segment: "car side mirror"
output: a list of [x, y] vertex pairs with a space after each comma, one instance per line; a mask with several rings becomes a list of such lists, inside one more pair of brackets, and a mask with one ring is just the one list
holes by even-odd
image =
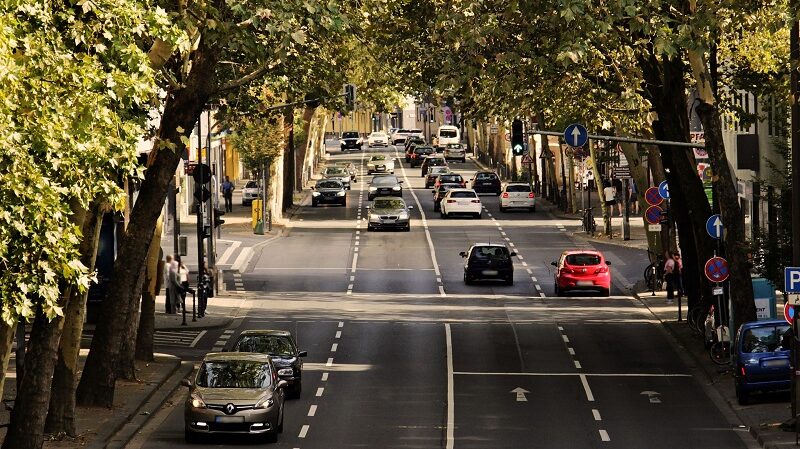
[[315, 190], [315, 186], [311, 186], [310, 188], [311, 190]]
[[298, 351], [297, 357], [306, 357], [308, 356], [308, 352], [306, 351], [300, 351], [299, 353]]
[[367, 206], [364, 206], [365, 209], [370, 209], [370, 205], [365, 205]]
[[511, 257], [513, 257], [517, 256], [517, 253], [516, 252], [512, 252], [508, 255]]
[[398, 182], [399, 184], [403, 184], [404, 182], [404, 180], [399, 180]]
[[410, 210], [413, 210], [414, 208], [414, 206], [413, 205], [409, 205], [407, 208]]
[[462, 258], [466, 258], [467, 257], [467, 253], [462, 251], [462, 252], [459, 253], [459, 254]]
[[552, 267], [553, 266], [557, 266], [558, 265], [557, 262], [551, 262]]
[[606, 265], [610, 266], [611, 264], [612, 263], [608, 261], [604, 262], [606, 263]]
[[278, 381], [277, 385], [276, 385], [278, 389], [286, 389], [284, 388], [288, 387], [288, 382], [284, 380], [279, 380], [281, 381]]
[[180, 383], [183, 386], [191, 388], [193, 385], [191, 381], [187, 379], [182, 379]]

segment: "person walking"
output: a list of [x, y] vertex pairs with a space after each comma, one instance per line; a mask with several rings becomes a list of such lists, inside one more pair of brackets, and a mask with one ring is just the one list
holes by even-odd
[[170, 306], [171, 291], [170, 272], [172, 268], [173, 256], [168, 254], [165, 258], [163, 277], [165, 288], [165, 313], [171, 313]]
[[668, 251], [665, 255], [664, 273], [666, 284], [667, 299], [666, 302], [672, 305], [674, 297], [675, 275], [675, 270], [676, 266], [675, 261], [672, 256]]
[[677, 253], [673, 255], [674, 264], [675, 264], [673, 271], [674, 284], [677, 294], [678, 299], [680, 300], [684, 294], [683, 284], [682, 279], [682, 272], [683, 266], [680, 254]]
[[234, 188], [234, 184], [230, 181], [228, 176], [226, 176], [224, 181], [221, 186], [222, 191], [225, 203], [225, 212], [232, 212], [232, 197]]
[[189, 281], [189, 270], [182, 261], [179, 261], [178, 277], [181, 287], [180, 302], [177, 306], [177, 309], [185, 308], [185, 301], [187, 290], [188, 292], [190, 288]]
[[613, 183], [614, 191], [614, 197], [618, 210], [620, 218], [623, 216], [623, 211], [625, 203], [624, 204], [624, 199], [622, 181], [619, 179], [615, 179]]
[[613, 216], [614, 211], [615, 199], [615, 190], [610, 181], [606, 180], [603, 184], [604, 186], [603, 190], [604, 202], [605, 205], [608, 209], [609, 213], [609, 217]]
[[183, 289], [179, 280], [179, 263], [177, 260], [173, 259], [169, 266], [167, 282], [169, 286], [169, 294], [167, 298], [167, 314], [175, 314], [178, 304], [180, 304], [180, 299]]
[[630, 207], [634, 214], [639, 215], [638, 190], [636, 186], [635, 181], [630, 180], [628, 190], [628, 198], [630, 202]]

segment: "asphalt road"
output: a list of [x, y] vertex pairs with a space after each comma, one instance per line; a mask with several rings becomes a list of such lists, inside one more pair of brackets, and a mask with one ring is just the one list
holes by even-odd
[[[557, 219], [543, 212], [500, 213], [496, 196], [481, 195], [485, 209], [483, 219], [442, 219], [432, 211], [432, 194], [424, 185], [419, 170], [397, 166], [396, 175], [405, 180], [404, 199], [414, 207], [411, 232], [367, 232], [364, 222], [368, 176], [362, 174], [349, 193], [347, 206], [302, 207], [285, 236], [264, 247], [242, 275], [248, 296], [247, 315], [224, 333], [232, 336], [245, 329], [272, 328], [292, 330], [302, 351], [308, 350], [302, 398], [288, 402], [284, 431], [274, 448], [355, 448], [744, 448], [752, 445], [706, 394], [702, 381], [682, 359], [650, 312], [619, 287], [636, 281], [647, 263], [643, 251], [604, 245], [600, 248], [612, 264], [612, 297], [554, 297], [550, 264], [563, 250], [590, 246], [569, 236], [579, 222]], [[465, 286], [460, 253], [475, 242], [504, 242], [521, 255], [515, 265], [514, 286], [488, 284]], [[178, 391], [129, 447], [162, 448], [183, 447], [183, 408], [186, 390]], [[197, 360], [221, 338], [221, 330], [207, 334], [195, 349], [179, 354]], [[396, 153], [393, 149], [333, 155], [332, 160], [349, 159], [362, 166], [370, 152]], [[252, 444], [243, 439], [217, 438], [197, 447]], [[476, 165], [453, 163], [452, 168], [469, 178]]]

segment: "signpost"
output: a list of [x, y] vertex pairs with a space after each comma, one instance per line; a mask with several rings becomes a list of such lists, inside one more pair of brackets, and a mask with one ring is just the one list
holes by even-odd
[[800, 293], [800, 267], [785, 267], [785, 292], [791, 294]]
[[784, 317], [787, 322], [787, 323], [792, 324], [792, 321], [795, 315], [795, 305], [789, 302], [787, 302], [784, 306]]
[[588, 139], [588, 132], [584, 125], [578, 124], [571, 124], [565, 129], [563, 137], [565, 141], [569, 146], [576, 147], [583, 147], [587, 143]]
[[709, 281], [718, 283], [723, 282], [728, 279], [729, 275], [730, 275], [727, 261], [721, 257], [716, 256], [709, 259], [705, 264], [704, 273]]
[[645, 218], [648, 223], [648, 231], [656, 232], [661, 230], [661, 226], [660, 223], [663, 211], [658, 205], [653, 205], [647, 208], [645, 215]]
[[533, 160], [530, 154], [526, 154], [522, 156], [521, 163], [524, 164], [532, 164], [533, 162]]
[[670, 197], [669, 191], [668, 184], [666, 180], [665, 180], [660, 183], [658, 187], [658, 191], [660, 195], [663, 199], [669, 199]]
[[715, 239], [721, 239], [723, 234], [723, 225], [719, 214], [714, 214], [707, 220], [706, 225], [706, 230], [709, 236]]
[[664, 200], [662, 196], [660, 195], [658, 187], [651, 187], [646, 190], [645, 195], [645, 199], [648, 204], [652, 206], [657, 206], [661, 204]]

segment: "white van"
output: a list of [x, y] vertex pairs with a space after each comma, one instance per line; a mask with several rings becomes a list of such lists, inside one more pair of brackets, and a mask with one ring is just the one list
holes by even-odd
[[442, 151], [449, 144], [456, 144], [460, 143], [460, 131], [458, 127], [449, 125], [442, 125], [438, 128], [437, 135], [435, 145], [438, 151]]

